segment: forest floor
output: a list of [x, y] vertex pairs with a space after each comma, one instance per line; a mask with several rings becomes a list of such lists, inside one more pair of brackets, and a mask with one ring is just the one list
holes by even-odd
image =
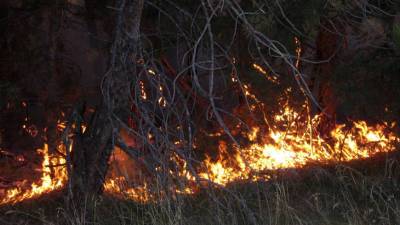
[[172, 200], [166, 200], [158, 203], [140, 204], [129, 201], [118, 200], [109, 196], [105, 196], [97, 202], [93, 209], [90, 219], [72, 208], [67, 209], [62, 193], [53, 193], [38, 199], [14, 205], [1, 206], [0, 211], [0, 225], [34, 225], [38, 224], [61, 225], [81, 225], [86, 224], [113, 225], [146, 225], [150, 224], [159, 225], [244, 225], [250, 224], [280, 225], [299, 224], [322, 225], [338, 225], [385, 224], [400, 225], [400, 152], [395, 152], [389, 155], [383, 154], [367, 160], [350, 162], [345, 164], [325, 166], [317, 165], [310, 165], [305, 168], [277, 171], [271, 180], [263, 182], [245, 183], [235, 183], [223, 189], [211, 189], [205, 190], [194, 196], [182, 196]]

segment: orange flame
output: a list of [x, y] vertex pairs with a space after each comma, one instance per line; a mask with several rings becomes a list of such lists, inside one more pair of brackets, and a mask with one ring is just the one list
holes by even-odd
[[[21, 187], [15, 187], [5, 191], [5, 196], [1, 196], [0, 205], [8, 204], [12, 204], [23, 201], [29, 199], [37, 197], [43, 194], [53, 192], [51, 191], [62, 189], [67, 181], [67, 174], [65, 166], [66, 161], [65, 161], [64, 157], [57, 155], [49, 153], [48, 146], [49, 145], [45, 144], [43, 149], [38, 149], [38, 153], [43, 155], [43, 161], [41, 165], [41, 177], [39, 181], [32, 183], [29, 187], [25, 188]], [[65, 152], [65, 149], [63, 145], [58, 146], [58, 151]]]
[[[382, 125], [370, 126], [364, 121], [353, 122], [352, 126], [348, 128], [344, 125], [338, 125], [331, 131], [329, 140], [322, 138], [315, 129], [320, 120], [320, 116], [316, 116], [308, 121], [302, 122], [303, 117], [297, 112], [287, 106], [279, 114], [274, 116], [275, 127], [268, 132], [261, 132], [261, 127], [255, 126], [247, 133], [251, 145], [242, 148], [230, 146], [224, 141], [219, 141], [218, 154], [216, 161], [208, 156], [203, 162], [197, 176], [200, 180], [207, 180], [220, 186], [224, 186], [242, 180], [252, 181], [269, 180], [270, 176], [263, 173], [272, 170], [294, 168], [300, 168], [312, 162], [329, 163], [342, 162], [370, 157], [377, 153], [395, 151], [395, 144], [399, 142], [400, 138], [385, 129], [390, 126]], [[153, 201], [160, 198], [160, 194], [152, 192], [148, 181], [144, 181], [134, 188], [128, 186], [124, 176], [107, 180], [105, 187], [106, 192], [115, 196], [119, 196], [141, 202]], [[187, 170], [187, 163], [176, 155], [170, 159], [180, 165], [179, 171], [170, 171], [170, 175], [179, 178], [185, 186], [177, 188], [179, 185], [170, 188], [172, 193], [189, 195], [196, 193], [199, 188], [194, 174]], [[228, 148], [233, 148], [234, 154], [228, 154]]]
[[[311, 162], [329, 163], [342, 161], [347, 161], [366, 158], [380, 152], [389, 152], [395, 150], [395, 143], [400, 141], [400, 140], [394, 133], [386, 132], [384, 126], [380, 125], [372, 126], [368, 126], [365, 121], [354, 122], [352, 127], [347, 130], [345, 125], [338, 125], [331, 132], [332, 141], [328, 141], [319, 136], [317, 133], [311, 134], [305, 125], [300, 131], [298, 127], [291, 127], [285, 130], [275, 130], [265, 134], [261, 134], [258, 127], [254, 127], [249, 134], [249, 140], [254, 140], [254, 136], [263, 136], [262, 142], [256, 142], [247, 147], [241, 148], [235, 148], [235, 155], [228, 159], [220, 157], [217, 161], [213, 161], [209, 158], [204, 162], [208, 170], [200, 174], [200, 176], [221, 185], [225, 185], [238, 180], [265, 180], [269, 178], [262, 175], [256, 175], [264, 171], [280, 169], [295, 168], [300, 168]], [[314, 122], [318, 121], [318, 115], [313, 120]], [[281, 116], [276, 116], [277, 120], [281, 119]], [[286, 113], [292, 110], [287, 109]]]
[[[132, 182], [123, 174], [113, 174], [107, 178], [104, 184], [104, 191], [111, 195], [141, 202], [147, 202], [161, 199], [166, 196], [167, 192], [177, 195], [188, 195], [196, 193], [204, 180], [223, 186], [242, 180], [251, 181], [269, 180], [270, 176], [263, 173], [272, 170], [294, 168], [300, 168], [312, 162], [327, 163], [343, 162], [371, 157], [377, 153], [395, 151], [395, 145], [400, 142], [400, 138], [393, 133], [387, 130], [387, 127], [394, 127], [395, 123], [371, 126], [364, 121], [356, 121], [349, 127], [343, 124], [336, 125], [330, 132], [327, 138], [314, 129], [322, 122], [319, 115], [312, 117], [308, 115], [309, 109], [307, 102], [303, 106], [303, 113], [296, 111], [286, 102], [278, 113], [274, 114], [267, 128], [257, 124], [244, 133], [250, 144], [241, 147], [230, 145], [223, 140], [219, 140], [218, 153], [216, 157], [207, 156], [195, 171], [189, 170], [187, 162], [175, 153], [170, 156], [169, 160], [177, 166], [173, 169], [167, 169], [167, 173], [178, 182], [162, 190], [155, 191], [153, 182], [147, 177], [140, 177], [136, 182]], [[36, 197], [64, 187], [67, 180], [67, 174], [65, 165], [66, 161], [62, 156], [49, 153], [47, 143], [42, 150], [37, 151], [43, 155], [40, 180], [31, 184], [28, 188], [18, 187], [8, 189], [0, 201], [0, 205], [18, 202]], [[264, 105], [251, 91], [250, 85], [244, 84], [242, 88], [246, 97], [256, 104], [250, 104], [250, 111], [262, 110], [264, 114]], [[255, 63], [251, 66], [273, 83], [280, 83], [277, 77], [268, 75], [267, 71], [259, 65]], [[295, 66], [299, 70], [302, 51], [300, 40], [295, 37], [296, 51], [296, 59]], [[146, 101], [148, 98], [143, 81], [139, 82], [141, 98]], [[159, 86], [160, 96], [158, 103], [162, 108], [167, 106], [166, 100], [162, 95], [162, 86]], [[116, 149], [115, 152], [121, 156], [112, 158], [111, 162], [126, 159], [121, 150]], [[222, 138], [223, 131], [207, 135], [211, 138]], [[62, 131], [66, 126], [59, 121], [57, 128]], [[57, 151], [65, 153], [65, 147], [61, 144]], [[153, 75], [157, 74], [152, 70], [148, 70], [149, 74]], [[232, 82], [237, 82], [236, 78], [232, 76]], [[288, 88], [285, 93], [292, 92]], [[159, 172], [162, 168], [154, 168]], [[148, 137], [151, 139], [151, 132]]]
[[[304, 117], [286, 105], [278, 114], [273, 117], [273, 125], [269, 131], [265, 131], [259, 126], [254, 126], [246, 134], [250, 144], [244, 147], [229, 145], [224, 141], [219, 141], [218, 154], [215, 161], [208, 155], [197, 170], [196, 176], [188, 168], [187, 162], [176, 154], [171, 156], [170, 161], [179, 166], [168, 173], [182, 183], [168, 187], [168, 191], [177, 195], [188, 195], [196, 193], [199, 189], [199, 183], [197, 179], [210, 181], [215, 184], [222, 186], [241, 180], [253, 181], [266, 180], [271, 178], [263, 172], [271, 170], [293, 168], [300, 168], [311, 162], [330, 163], [360, 159], [370, 157], [377, 153], [394, 151], [396, 143], [400, 142], [400, 138], [393, 133], [387, 131], [387, 127], [393, 127], [395, 123], [371, 126], [364, 121], [353, 122], [351, 128], [344, 125], [337, 125], [330, 133], [330, 139], [323, 139], [314, 128], [319, 124], [320, 117], [316, 116], [311, 119], [304, 121]], [[60, 154], [50, 154], [46, 143], [43, 149], [39, 149], [38, 153], [44, 156], [41, 166], [41, 178], [26, 188], [22, 187], [15, 187], [7, 190], [1, 200], [0, 205], [11, 204], [38, 197], [43, 194], [62, 189], [67, 182], [66, 161]], [[121, 175], [108, 177], [104, 184], [104, 191], [109, 194], [140, 202], [154, 201], [168, 195], [164, 192], [154, 192], [147, 178], [142, 179], [133, 186], [129, 184], [128, 179]], [[65, 154], [65, 146], [59, 145], [58, 151]], [[245, 87], [249, 96], [255, 97], [250, 91], [249, 87]], [[220, 134], [213, 137], [220, 138]]]

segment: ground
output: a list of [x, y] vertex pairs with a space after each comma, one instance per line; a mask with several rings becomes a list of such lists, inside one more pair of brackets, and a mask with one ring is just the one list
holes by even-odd
[[104, 196], [96, 203], [91, 221], [84, 221], [84, 217], [72, 209], [67, 210], [62, 192], [53, 193], [38, 199], [11, 206], [11, 205], [0, 207], [0, 224], [9, 225], [29, 224], [80, 225], [86, 224], [115, 225], [135, 224], [174, 225], [183, 224], [187, 225], [241, 224], [245, 225], [250, 224], [282, 225], [287, 224], [333, 225], [390, 224], [400, 224], [400, 152], [395, 152], [390, 154], [381, 154], [371, 159], [327, 166], [315, 164], [302, 169], [294, 169], [271, 172], [273, 180], [262, 182], [245, 182], [233, 184], [224, 189], [212, 188], [205, 190], [194, 196], [184, 196], [155, 203], [141, 204]]

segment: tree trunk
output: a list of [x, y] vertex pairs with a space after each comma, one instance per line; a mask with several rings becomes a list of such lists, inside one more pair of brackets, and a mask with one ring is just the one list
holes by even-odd
[[337, 63], [337, 54], [342, 47], [343, 43], [342, 39], [333, 26], [329, 23], [325, 23], [323, 27], [319, 32], [316, 43], [317, 48], [316, 51], [317, 57], [316, 55], [317, 60], [326, 61], [317, 65], [315, 73], [316, 75], [313, 85], [313, 93], [315, 97], [318, 101], [322, 108], [323, 112], [325, 116], [321, 119], [325, 122], [319, 123], [324, 125], [323, 127], [319, 127], [321, 134], [327, 134], [331, 130], [335, 123], [336, 115], [337, 102], [332, 85], [332, 81], [334, 74], [334, 70]]
[[78, 134], [75, 138], [73, 147], [74, 151], [72, 154], [72, 171], [70, 179], [70, 186], [72, 191], [73, 199], [78, 200], [83, 196], [88, 197], [95, 196], [102, 193], [102, 188], [108, 167], [108, 160], [113, 149], [112, 138], [113, 127], [104, 109], [99, 109], [95, 114], [85, 133]]
[[[115, 8], [118, 9], [114, 41], [112, 46], [110, 68], [103, 86], [105, 96], [102, 104], [93, 116], [84, 133], [80, 132], [75, 137], [71, 161], [72, 169], [69, 182], [70, 196], [74, 203], [85, 204], [86, 209], [90, 210], [91, 203], [90, 202], [102, 193], [104, 180], [106, 176], [108, 168], [108, 162], [113, 149], [116, 136], [120, 128], [119, 120], [125, 122], [128, 118], [129, 107], [130, 79], [135, 72], [135, 60], [137, 52], [139, 39], [139, 29], [141, 14], [143, 7], [143, 0], [119, 0]], [[90, 203], [82, 201], [84, 199], [88, 200]], [[115, 118], [120, 119], [115, 122]]]

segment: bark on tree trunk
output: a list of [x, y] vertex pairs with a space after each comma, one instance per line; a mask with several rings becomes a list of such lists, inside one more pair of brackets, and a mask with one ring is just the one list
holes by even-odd
[[99, 109], [95, 114], [85, 133], [79, 134], [75, 137], [73, 149], [74, 149], [72, 157], [72, 173], [70, 178], [72, 194], [73, 194], [73, 199], [78, 200], [83, 196], [87, 197], [94, 196], [101, 194], [103, 184], [108, 167], [108, 160], [113, 148], [112, 143], [112, 137], [113, 127], [104, 109]]
[[72, 156], [72, 170], [70, 176], [70, 199], [79, 204], [86, 204], [86, 208], [92, 206], [82, 201], [84, 199], [91, 201], [102, 192], [104, 180], [107, 172], [109, 158], [114, 147], [115, 138], [120, 126], [118, 122], [113, 121], [117, 116], [122, 122], [128, 119], [126, 112], [129, 112], [130, 77], [134, 74], [135, 60], [138, 48], [140, 20], [143, 7], [143, 0], [119, 0], [116, 9], [118, 9], [114, 42], [112, 48], [109, 74], [104, 84], [104, 90], [105, 94], [103, 102], [88, 125], [84, 134], [80, 133], [75, 137]]

